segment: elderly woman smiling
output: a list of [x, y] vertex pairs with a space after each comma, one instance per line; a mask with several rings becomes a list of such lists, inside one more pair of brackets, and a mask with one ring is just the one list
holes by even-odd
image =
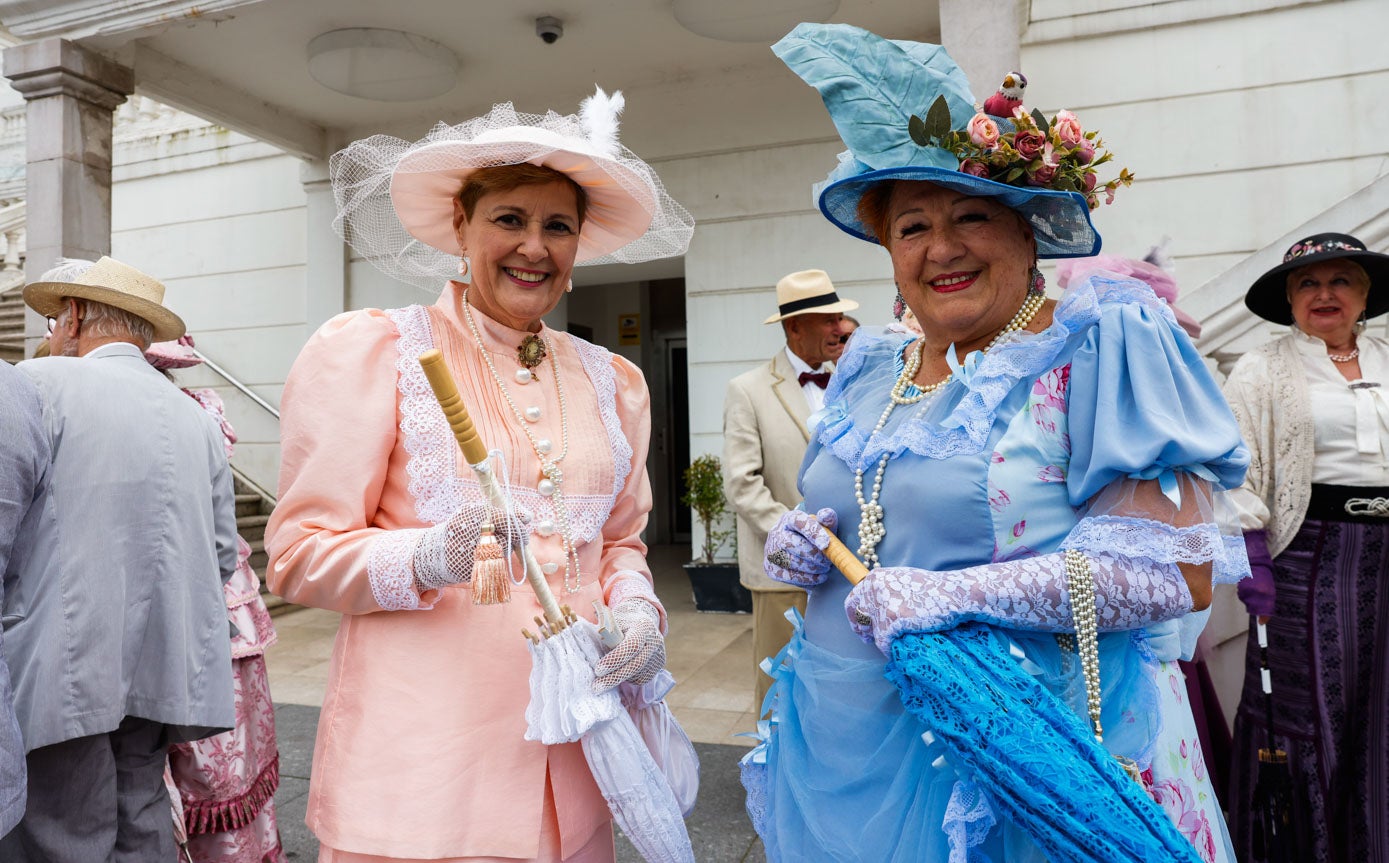
[[[517, 114], [509, 103], [456, 127], [442, 124], [417, 144], [380, 136], [357, 142], [333, 158], [332, 173], [341, 213], [336, 225], [356, 250], [393, 278], [443, 289], [434, 305], [351, 312], [328, 321], [311, 339], [294, 365], [283, 396], [281, 496], [267, 531], [269, 586], [288, 600], [343, 613], [318, 732], [306, 822], [321, 841], [321, 860], [612, 861], [615, 852], [610, 817], [578, 743], [552, 746], [525, 740], [530, 660], [521, 631], [541, 610], [534, 592], [508, 583], [474, 584], [474, 556], [488, 523], [505, 543], [529, 542], [557, 597], [581, 614], [606, 601], [623, 630], [623, 644], [599, 662], [599, 686], [648, 681], [664, 665], [664, 612], [653, 591], [641, 536], [652, 500], [645, 467], [650, 425], [648, 392], [640, 371], [627, 361], [542, 323], [568, 289], [577, 264], [642, 260], [682, 252], [693, 221], [667, 194], [652, 169], [615, 140], [620, 98], [599, 93], [575, 116]], [[440, 348], [484, 441], [503, 453], [496, 469], [528, 517], [491, 510], [460, 453], [417, 361], [428, 348]]]
[[[1292, 857], [1301, 860], [1381, 860], [1389, 857], [1389, 712], [1389, 623], [1386, 575], [1389, 571], [1389, 374], [1389, 343], [1364, 332], [1365, 321], [1389, 311], [1389, 256], [1371, 252], [1354, 236], [1327, 232], [1301, 240], [1247, 291], [1246, 305], [1263, 319], [1294, 326], [1288, 334], [1243, 356], [1224, 388], [1254, 457], [1246, 482], [1236, 493], [1254, 577], [1239, 587], [1248, 611], [1268, 622], [1268, 660], [1275, 694], [1273, 720], [1278, 747], [1287, 751], [1301, 816]], [[1250, 860], [1254, 787], [1267, 726], [1255, 633], [1251, 630], [1244, 691], [1235, 723], [1236, 744], [1230, 803], [1237, 848]]]
[[[1103, 746], [1130, 761], [1161, 808], [1153, 823], [1184, 859], [1232, 860], [1177, 669], [1179, 620], [1209, 604], [1212, 584], [1247, 572], [1237, 539], [1226, 544], [1213, 516], [1220, 490], [1239, 484], [1247, 462], [1234, 420], [1199, 357], [1167, 307], [1144, 284], [1099, 272], [1079, 281], [1060, 302], [1046, 299], [1037, 258], [1087, 256], [1099, 249], [1088, 206], [1115, 186], [1099, 187], [1091, 166], [1100, 145], [1067, 113], [1044, 132], [1019, 115], [1013, 130], [971, 136], [964, 125], [975, 104], [961, 71], [938, 46], [891, 42], [845, 25], [801, 25], [773, 49], [820, 93], [850, 151], [817, 192], [820, 208], [838, 228], [886, 247], [901, 297], [920, 323], [922, 336], [860, 329], [839, 365], [800, 476], [805, 510], [789, 513], [766, 541], [768, 574], [811, 590], [804, 625], [773, 666], [772, 717], [764, 742], [744, 761], [749, 807], [772, 860], [949, 860], [1042, 861], [1051, 825], [1000, 806], [991, 778], [932, 736], [927, 710], [952, 711], [954, 725], [981, 729], [990, 746], [1029, 735], [1027, 715], [990, 712], [991, 677], [962, 675], [952, 698], [914, 699], [904, 635], [986, 629], [1006, 661], [1036, 677], [1069, 729], [1103, 718]], [[873, 570], [852, 592], [822, 552], [834, 532]], [[1036, 747], [1007, 771], [1070, 775], [1074, 752]], [[927, 106], [940, 94], [952, 127], [935, 107], [923, 130], [903, 117], [898, 132], [882, 120], [909, 90], [909, 104]], [[1096, 663], [1075, 661], [1087, 595], [1099, 630]], [[1035, 133], [1066, 160], [1020, 155], [1017, 138]], [[1144, 790], [1121, 776], [1126, 792], [1152, 806]], [[1080, 667], [1101, 682], [1088, 701]], [[1088, 810], [1077, 817], [1100, 824], [1112, 813]], [[1113, 859], [1139, 859], [1115, 847]]]

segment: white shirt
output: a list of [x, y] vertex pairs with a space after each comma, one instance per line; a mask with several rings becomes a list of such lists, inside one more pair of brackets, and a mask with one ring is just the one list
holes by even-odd
[[1312, 483], [1348, 486], [1389, 486], [1389, 390], [1389, 343], [1361, 334], [1357, 340], [1362, 378], [1348, 382], [1327, 355], [1326, 342], [1293, 327], [1292, 332], [1307, 380], [1315, 443], [1312, 476]]
[[[814, 383], [808, 381], [801, 386], [812, 415], [823, 408], [825, 399], [825, 390]], [[823, 363], [817, 368], [812, 368], [788, 347], [785, 348], [785, 352], [797, 376], [803, 373], [833, 372], [833, 365], [829, 363]]]

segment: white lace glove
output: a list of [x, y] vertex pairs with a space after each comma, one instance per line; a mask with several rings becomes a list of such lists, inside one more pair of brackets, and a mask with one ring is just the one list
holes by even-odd
[[[846, 598], [845, 607], [852, 629], [866, 641], [872, 640], [885, 654], [893, 638], [901, 631], [941, 631], [967, 621], [982, 621], [1016, 629], [1050, 632], [1074, 632], [1075, 626], [1068, 593], [1064, 551], [1034, 557], [943, 572], [904, 567], [876, 568]], [[1094, 578], [1099, 631], [1124, 631], [1180, 616], [1193, 610], [1193, 601], [1185, 579], [1177, 565], [1102, 553], [1087, 556]]]
[[447, 521], [426, 530], [417, 542], [413, 556], [414, 579], [420, 592], [472, 581], [474, 557], [484, 521], [491, 521], [497, 540], [504, 552], [524, 545], [530, 534], [531, 514], [522, 508], [514, 508], [511, 514], [489, 505], [471, 504], [463, 507]]
[[834, 566], [824, 552], [837, 525], [837, 514], [833, 509], [823, 508], [813, 516], [805, 511], [794, 509], [786, 512], [768, 534], [764, 550], [765, 554], [764, 571], [773, 580], [801, 587], [813, 587], [823, 583]]
[[612, 614], [623, 634], [622, 641], [604, 656], [595, 667], [595, 679], [591, 688], [596, 695], [626, 681], [640, 685], [649, 682], [665, 665], [666, 656], [664, 639], [660, 631], [660, 612], [645, 599], [630, 598], [619, 601], [612, 609]]

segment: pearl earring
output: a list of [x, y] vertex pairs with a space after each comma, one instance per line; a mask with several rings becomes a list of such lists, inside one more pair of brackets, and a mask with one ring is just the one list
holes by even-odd
[[573, 283], [571, 279], [567, 285], [566, 289], [566, 293], [573, 292]]
[[466, 278], [469, 272], [470, 266], [468, 258], [465, 256], [461, 256], [458, 268], [458, 273], [460, 277]]

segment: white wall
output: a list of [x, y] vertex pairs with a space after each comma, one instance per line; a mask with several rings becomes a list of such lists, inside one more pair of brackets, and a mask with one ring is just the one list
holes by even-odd
[[[306, 337], [304, 303], [305, 218], [298, 160], [268, 146], [212, 126], [116, 142], [112, 203], [112, 256], [152, 273], [167, 285], [166, 303], [183, 317], [200, 350], [273, 406], [278, 406], [282, 385], [292, 361]], [[275, 491], [279, 457], [278, 424], [272, 416], [205, 368], [176, 373], [182, 385], [217, 387], [227, 404], [229, 416], [240, 438], [233, 463], [266, 489]]]

